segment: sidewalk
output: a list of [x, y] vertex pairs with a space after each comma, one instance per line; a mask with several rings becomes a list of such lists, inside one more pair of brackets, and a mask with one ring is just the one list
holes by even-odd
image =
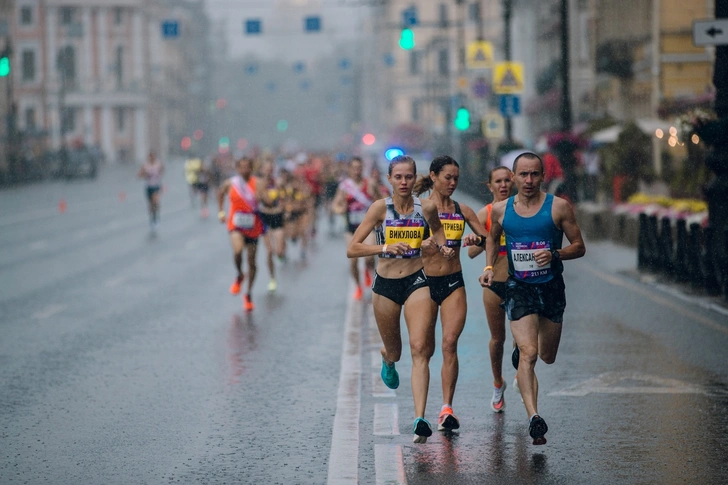
[[[703, 291], [691, 288], [689, 284], [681, 284], [670, 281], [664, 276], [652, 273], [639, 271], [637, 267], [637, 248], [638, 226], [636, 217], [603, 217], [605, 207], [591, 203], [582, 203], [577, 208], [577, 219], [583, 234], [589, 255], [599, 254], [599, 258], [592, 258], [595, 268], [607, 273], [621, 275], [650, 286], [669, 296], [716, 312], [728, 317], [728, 302], [721, 296], [714, 297], [708, 296]], [[456, 198], [469, 205], [477, 212], [484, 204], [469, 194], [457, 193]], [[614, 242], [615, 237], [621, 242]]]

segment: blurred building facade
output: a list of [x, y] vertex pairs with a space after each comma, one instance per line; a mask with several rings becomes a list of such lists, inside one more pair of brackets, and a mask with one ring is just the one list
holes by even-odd
[[[191, 82], [194, 63], [204, 60], [204, 48], [196, 49], [194, 43], [184, 38], [184, 32], [207, 28], [201, 1], [187, 2], [128, 0], [15, 0], [10, 29], [13, 46], [13, 98], [17, 106], [17, 127], [23, 135], [41, 138], [48, 149], [83, 145], [100, 147], [108, 161], [142, 161], [150, 149], [166, 156], [169, 149], [171, 119], [182, 124], [181, 107], [200, 108], [189, 103], [190, 90], [204, 91], [204, 85]], [[179, 36], [174, 38], [163, 37], [161, 22], [170, 18], [179, 23]]]
[[[675, 0], [568, 0], [569, 82], [573, 124], [578, 131], [595, 119], [612, 118], [617, 122], [639, 119], [671, 119], [693, 106], [709, 106], [714, 96], [712, 84], [713, 56], [711, 48], [692, 46], [692, 21], [713, 17], [713, 0], [680, 1]], [[386, 133], [401, 124], [414, 124], [435, 135], [453, 134], [452, 117], [459, 104], [468, 107], [471, 113], [471, 133], [478, 130], [478, 120], [484, 113], [498, 111], [498, 98], [492, 94], [492, 71], [472, 71], [463, 65], [463, 49], [479, 37], [493, 44], [495, 62], [505, 61], [503, 8], [506, 0], [464, 0], [413, 2], [409, 0], [391, 0], [373, 8], [369, 29], [372, 33], [371, 65], [378, 66], [367, 77], [371, 93], [364, 98], [373, 101], [364, 110], [364, 118], [381, 125], [376, 128]], [[530, 146], [543, 134], [561, 130], [561, 0], [511, 0], [511, 59], [524, 65], [524, 89], [521, 95], [522, 114], [513, 118], [513, 138]], [[417, 7], [418, 24], [414, 26], [415, 49], [404, 50], [398, 44], [403, 25], [403, 12], [413, 5]], [[488, 93], [476, 93], [475, 86], [479, 79], [486, 79]]]

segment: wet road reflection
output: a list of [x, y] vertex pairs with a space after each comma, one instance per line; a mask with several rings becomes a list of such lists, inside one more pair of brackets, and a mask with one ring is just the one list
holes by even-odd
[[229, 377], [228, 384], [233, 385], [239, 384], [240, 376], [244, 373], [247, 365], [246, 360], [247, 355], [252, 351], [256, 350], [257, 346], [256, 340], [258, 329], [254, 321], [254, 316], [249, 312], [232, 314], [227, 336], [227, 358], [229, 370]]

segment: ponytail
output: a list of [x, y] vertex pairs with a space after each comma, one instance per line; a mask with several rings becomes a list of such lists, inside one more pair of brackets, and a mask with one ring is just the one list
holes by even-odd
[[413, 192], [416, 196], [420, 196], [423, 193], [429, 191], [433, 188], [434, 184], [432, 180], [429, 175], [424, 175], [419, 178], [415, 183], [413, 188]]

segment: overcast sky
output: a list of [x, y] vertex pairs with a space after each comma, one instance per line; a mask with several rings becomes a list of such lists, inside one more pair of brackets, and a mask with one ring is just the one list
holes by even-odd
[[[359, 30], [359, 20], [366, 12], [365, 7], [360, 6], [367, 0], [205, 0], [213, 22], [222, 22], [226, 33], [231, 57], [240, 58], [250, 52], [266, 58], [279, 58], [285, 61], [314, 58], [330, 53], [335, 45], [353, 38]], [[305, 33], [303, 27], [306, 16], [321, 16], [322, 33]], [[246, 19], [262, 19], [263, 33], [254, 36], [244, 34], [244, 23]]]

